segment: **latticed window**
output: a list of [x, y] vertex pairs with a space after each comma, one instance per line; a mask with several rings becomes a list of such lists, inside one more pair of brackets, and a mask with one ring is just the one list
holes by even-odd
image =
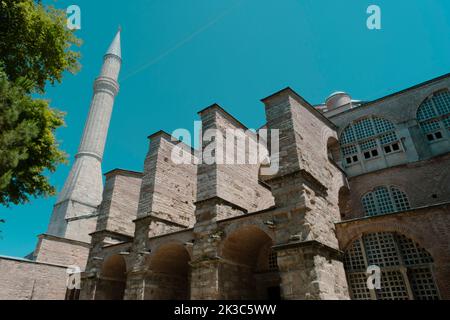
[[402, 151], [401, 145], [396, 132], [395, 127], [390, 121], [375, 116], [371, 116], [354, 122], [347, 127], [341, 134], [341, 150], [344, 161], [344, 165], [350, 166], [363, 160], [368, 160], [379, 157], [383, 152], [386, 154]]
[[277, 258], [278, 260], [277, 252], [273, 251], [272, 251], [269, 256], [269, 271], [274, 272], [275, 272], [279, 271], [278, 262]]
[[397, 212], [405, 211], [411, 209], [408, 198], [406, 194], [396, 187], [392, 186], [388, 187], [382, 186], [376, 188], [372, 191], [363, 196], [362, 200], [362, 204], [364, 209], [367, 216], [374, 216]]
[[448, 138], [450, 134], [449, 132], [450, 128], [450, 91], [442, 91], [436, 93], [427, 99], [419, 108], [417, 114], [417, 118], [424, 134], [426, 135], [428, 141], [432, 142]]
[[[384, 232], [364, 235], [352, 243], [346, 252], [344, 258], [344, 262], [351, 298], [357, 300], [427, 300], [439, 300], [439, 294], [433, 274], [433, 260], [430, 254], [411, 239], [399, 234]], [[367, 283], [368, 277], [367, 270], [371, 266], [378, 266], [381, 270], [381, 289], [369, 290]]]

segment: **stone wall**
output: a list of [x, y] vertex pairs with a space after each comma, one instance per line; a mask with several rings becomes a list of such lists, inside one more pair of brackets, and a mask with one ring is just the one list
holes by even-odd
[[335, 141], [337, 137], [334, 125], [291, 89], [287, 88], [263, 100], [266, 108], [267, 128], [280, 130], [280, 171], [265, 181], [271, 186], [277, 208], [273, 211], [275, 228], [277, 232], [275, 240], [281, 279], [282, 296], [287, 299], [348, 299], [348, 293], [344, 270], [335, 231], [334, 224], [340, 221], [338, 204], [339, 192], [345, 185], [345, 174], [330, 160], [328, 147], [330, 140]]
[[137, 214], [140, 190], [142, 181], [142, 174], [123, 170], [115, 170], [106, 174], [106, 180], [102, 203], [99, 210], [99, 215], [97, 225], [97, 231], [106, 230], [132, 236], [134, 235], [134, 225], [133, 220], [137, 219]]
[[[166, 133], [162, 132], [158, 132], [150, 137], [151, 141], [150, 150], [146, 158], [138, 212], [138, 217], [143, 217], [150, 214], [164, 221], [168, 221], [169, 228], [171, 222], [181, 227], [188, 227], [193, 226], [195, 219], [194, 212], [195, 208], [194, 203], [196, 199], [196, 181], [197, 169], [195, 163], [187, 164], [177, 164], [172, 161], [172, 152], [179, 150], [187, 153], [193, 157], [195, 156], [190, 148], [184, 144], [176, 141], [172, 141], [172, 137]], [[159, 235], [152, 232], [153, 236]]]
[[[430, 252], [435, 261], [434, 272], [442, 297], [449, 299], [450, 285], [450, 245], [449, 205], [440, 203], [450, 198], [448, 168], [450, 155], [444, 155], [430, 159], [426, 158], [423, 148], [410, 142], [405, 142], [410, 163], [347, 179], [344, 172], [333, 161], [338, 136], [337, 127], [291, 89], [287, 88], [263, 100], [266, 109], [267, 129], [280, 129], [280, 171], [275, 175], [263, 178], [269, 189], [259, 182], [259, 165], [204, 164], [178, 165], [172, 163], [172, 153], [177, 145], [195, 159], [196, 152], [163, 132], [151, 136], [150, 150], [146, 159], [134, 239], [122, 239], [123, 244], [104, 246], [102, 240], [95, 245], [93, 251], [97, 260], [91, 259], [93, 270], [102, 270], [110, 256], [119, 255], [127, 262], [125, 299], [265, 299], [269, 294], [269, 289], [279, 289], [283, 299], [348, 299], [349, 295], [343, 262], [343, 252], [353, 240], [368, 232], [398, 232], [412, 239]], [[415, 210], [370, 218], [362, 218], [361, 196], [379, 185], [394, 185], [406, 191]], [[216, 104], [200, 112], [204, 133], [209, 129], [217, 129], [223, 133], [228, 129], [247, 129], [242, 124]], [[332, 118], [336, 123], [367, 114], [368, 106]], [[407, 127], [399, 129], [404, 138], [411, 131], [410, 120], [396, 118], [396, 125], [408, 123]], [[267, 271], [269, 253], [276, 253], [277, 270]], [[93, 282], [103, 280], [102, 275], [89, 281], [86, 292], [95, 292]], [[425, 84], [425, 91], [432, 91], [448, 82]], [[389, 97], [375, 104], [392, 103], [397, 97]], [[341, 214], [344, 210], [346, 219], [351, 218], [355, 220], [341, 222]], [[108, 291], [112, 289], [98, 283], [97, 289]], [[202, 149], [210, 147], [210, 142], [203, 140]], [[255, 139], [254, 135], [247, 133], [247, 138]]]
[[[199, 165], [198, 182], [198, 194], [197, 201], [203, 201], [214, 197], [218, 197], [244, 209], [248, 212], [255, 212], [271, 207], [274, 203], [270, 190], [259, 183], [259, 177], [260, 161], [252, 162], [250, 157], [250, 144], [257, 145], [258, 139], [256, 135], [225, 111], [219, 105], [213, 105], [199, 113], [202, 120], [202, 132], [205, 136], [208, 130], [215, 130], [222, 135], [222, 138], [216, 137], [214, 141], [207, 141], [204, 139], [202, 147], [204, 153], [203, 158], [208, 157], [210, 148], [214, 150], [217, 163], [213, 164], [207, 164], [203, 163]], [[231, 132], [240, 132], [236, 135], [232, 135]], [[239, 162], [239, 156], [243, 161]]]
[[[299, 223], [286, 226], [293, 236], [297, 235], [303, 240], [318, 240], [329, 246], [334, 248], [338, 247], [334, 232], [334, 223], [340, 221], [338, 202], [340, 189], [345, 186], [345, 175], [329, 158], [328, 146], [330, 139], [336, 139], [335, 126], [291, 89], [287, 88], [263, 100], [266, 110], [267, 128], [280, 130], [280, 171], [275, 175], [265, 180], [271, 185], [277, 206], [289, 210], [295, 209], [299, 217]], [[289, 239], [281, 240], [277, 239], [280, 244]]]
[[0, 257], [0, 300], [64, 300], [66, 292], [66, 280], [67, 278], [66, 267], [56, 265], [41, 263], [18, 259], [10, 258]]
[[63, 266], [69, 266], [74, 265], [79, 266], [81, 270], [85, 269], [89, 253], [90, 245], [86, 243], [71, 240], [67, 239], [54, 237], [49, 235], [41, 235], [33, 256], [37, 262], [55, 264]]

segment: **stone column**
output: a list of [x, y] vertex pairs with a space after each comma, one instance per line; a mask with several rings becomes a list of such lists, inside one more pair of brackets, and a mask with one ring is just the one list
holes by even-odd
[[96, 233], [92, 235], [91, 242], [91, 248], [88, 259], [86, 267], [86, 271], [82, 275], [82, 282], [80, 296], [80, 300], [95, 300], [96, 291], [103, 262], [101, 258], [101, 254], [102, 248], [104, 244], [105, 236], [103, 233]]
[[339, 250], [338, 243], [334, 230], [333, 215], [333, 210], [327, 207], [326, 191], [322, 189], [301, 172], [297, 172], [284, 177], [274, 179], [269, 181], [277, 202], [283, 205], [274, 212], [274, 218], [276, 225], [276, 244], [273, 248], [278, 253], [278, 263], [280, 270], [282, 293], [282, 298], [292, 300], [306, 300], [310, 299], [325, 300], [348, 299], [349, 297], [344, 269], [342, 261], [343, 255]]
[[221, 232], [218, 228], [216, 220], [218, 207], [220, 199], [211, 199], [196, 204], [196, 214], [197, 222], [194, 228], [194, 238], [193, 255], [191, 265], [191, 300], [215, 300], [220, 299], [219, 284], [219, 269], [220, 261], [218, 257], [218, 250], [221, 239]]
[[132, 266], [128, 274], [125, 295], [125, 300], [144, 300], [145, 296], [145, 276], [148, 270], [147, 261], [147, 257], [150, 253], [150, 249], [148, 244], [151, 219], [150, 217], [143, 217], [134, 221], [135, 225], [135, 232], [131, 254], [131, 261]]
[[304, 242], [295, 242], [274, 247], [278, 254], [278, 262], [281, 278], [282, 298], [288, 300], [337, 300], [348, 299], [348, 293], [342, 261], [342, 253], [337, 250], [324, 245], [316, 241], [308, 241]]
[[271, 187], [277, 208], [274, 213], [276, 228], [276, 244], [274, 248], [278, 253], [278, 261], [282, 283], [282, 294], [285, 299], [349, 299], [345, 274], [335, 230], [335, 223], [340, 221], [338, 202], [339, 189], [344, 185], [345, 175], [329, 160], [327, 147], [328, 139], [337, 137], [336, 127], [318, 111], [290, 88], [287, 88], [263, 100], [265, 106], [268, 130], [280, 129], [279, 150], [278, 157], [280, 169], [277, 173], [264, 179]]

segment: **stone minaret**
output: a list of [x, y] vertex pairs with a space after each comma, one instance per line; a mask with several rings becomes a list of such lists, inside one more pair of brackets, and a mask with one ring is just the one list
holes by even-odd
[[119, 90], [118, 79], [121, 66], [121, 51], [120, 28], [104, 58], [103, 66], [99, 77], [95, 80], [93, 96], [88, 117], [79, 149], [69, 175], [55, 205], [47, 234], [55, 236], [85, 242], [90, 242], [89, 234], [95, 231], [97, 216], [97, 209], [102, 200], [103, 185], [101, 165], [109, 126], [115, 98]]

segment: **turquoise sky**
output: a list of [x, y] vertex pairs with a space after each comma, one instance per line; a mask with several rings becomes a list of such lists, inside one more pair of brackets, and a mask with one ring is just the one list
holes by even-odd
[[[198, 111], [211, 104], [217, 102], [249, 127], [260, 127], [264, 121], [264, 109], [259, 100], [289, 85], [311, 103], [322, 103], [331, 92], [338, 90], [348, 91], [355, 99], [371, 100], [450, 72], [450, 0], [345, 0], [133, 0], [129, 1], [105, 0], [60, 0], [55, 2], [57, 7], [64, 8], [72, 4], [78, 4], [82, 11], [82, 30], [76, 33], [85, 41], [80, 49], [82, 53], [82, 70], [75, 76], [67, 74], [62, 84], [49, 88], [46, 97], [52, 101], [52, 106], [67, 112], [67, 126], [58, 131], [58, 139], [72, 161], [77, 149], [90, 103], [93, 81], [101, 68], [102, 58], [120, 23], [123, 28], [123, 65], [120, 82], [121, 90], [115, 104], [103, 167], [104, 172], [117, 168], [141, 171], [148, 146], [147, 136], [161, 129], [171, 132], [178, 128], [192, 129]], [[7, 223], [1, 227], [0, 255], [23, 256], [33, 251], [38, 235], [45, 232], [55, 198], [33, 200], [30, 204], [7, 209], [0, 206], [0, 217], [7, 218]], [[382, 31], [369, 31], [366, 26], [366, 9], [371, 4], [378, 4], [382, 10]], [[51, 177], [52, 182], [61, 190], [70, 167], [62, 166]]]

